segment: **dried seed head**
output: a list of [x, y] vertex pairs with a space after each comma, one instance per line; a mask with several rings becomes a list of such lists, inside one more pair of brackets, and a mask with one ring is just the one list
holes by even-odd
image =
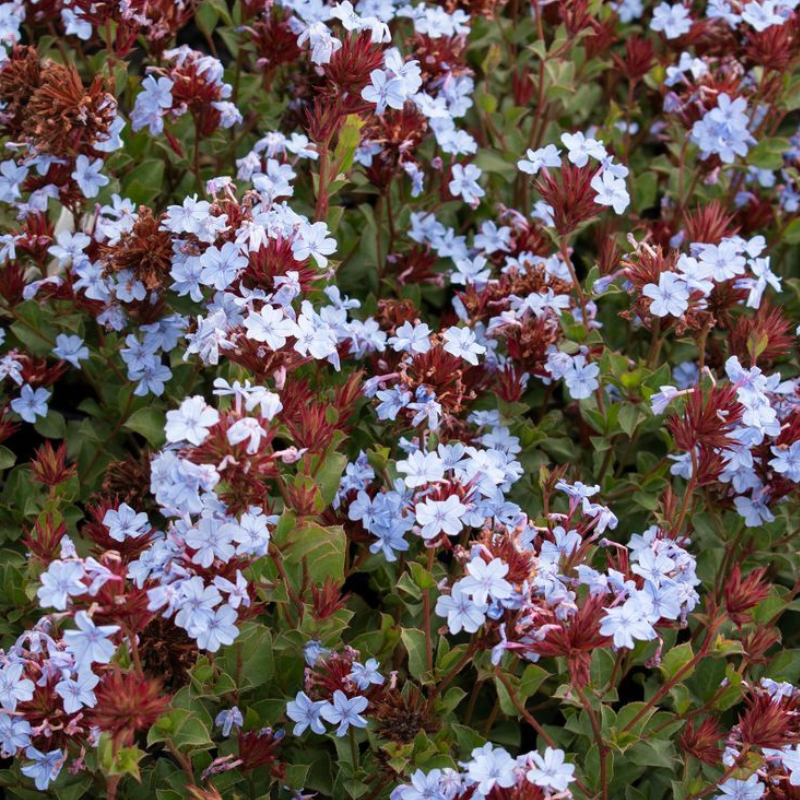
[[130, 232], [124, 233], [116, 245], [105, 248], [102, 259], [107, 273], [117, 273], [128, 269], [150, 290], [162, 289], [167, 285], [172, 263], [173, 250], [172, 237], [169, 232], [161, 229], [161, 216], [155, 217], [150, 209], [143, 206], [139, 209], [138, 218]]
[[67, 66], [47, 60], [41, 67], [40, 84], [30, 97], [25, 107], [22, 131], [26, 138], [37, 150], [57, 156], [71, 156], [91, 146], [106, 135], [116, 115], [116, 102], [113, 96], [106, 91], [103, 79], [98, 76], [88, 89], [84, 87], [77, 70], [72, 66]]

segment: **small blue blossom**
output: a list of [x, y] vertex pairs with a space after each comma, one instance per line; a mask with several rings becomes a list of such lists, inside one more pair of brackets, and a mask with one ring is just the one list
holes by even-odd
[[32, 763], [24, 765], [21, 770], [24, 775], [34, 780], [36, 788], [40, 791], [46, 791], [51, 783], [57, 778], [65, 761], [66, 755], [62, 750], [53, 750], [45, 754], [41, 752], [32, 746], [28, 746], [25, 751], [25, 755]]
[[87, 667], [94, 663], [108, 664], [116, 651], [116, 646], [109, 639], [119, 631], [120, 627], [116, 625], [106, 625], [96, 626], [87, 613], [82, 610], [75, 613], [74, 621], [78, 630], [69, 629], [64, 631], [63, 638], [70, 650], [74, 654], [78, 668]]
[[233, 728], [240, 729], [244, 722], [243, 715], [237, 706], [234, 706], [229, 709], [220, 711], [215, 718], [215, 725], [222, 728], [222, 735], [228, 738]]
[[37, 418], [43, 418], [47, 416], [48, 410], [48, 402], [51, 394], [49, 390], [40, 387], [34, 390], [30, 385], [26, 384], [22, 386], [19, 397], [11, 401], [11, 408], [15, 412], [26, 422], [31, 423], [35, 423]]
[[353, 663], [350, 676], [360, 690], [365, 691], [372, 685], [383, 685], [386, 679], [378, 672], [379, 664], [376, 659], [370, 657], [364, 665], [358, 662]]
[[308, 727], [315, 733], [322, 734], [326, 731], [322, 718], [322, 711], [327, 705], [326, 701], [313, 701], [302, 691], [297, 694], [296, 698], [287, 704], [287, 716], [296, 723], [293, 732], [295, 736], [301, 736]]
[[80, 362], [89, 358], [89, 351], [82, 338], [76, 335], [71, 335], [59, 334], [56, 338], [56, 346], [53, 350], [54, 355], [68, 362], [80, 370], [81, 367]]
[[344, 736], [350, 728], [366, 728], [367, 720], [361, 716], [361, 712], [365, 711], [368, 705], [367, 698], [360, 696], [349, 698], [340, 690], [335, 690], [332, 702], [326, 702], [321, 710], [322, 717], [327, 721], [337, 726], [336, 735], [340, 737]]

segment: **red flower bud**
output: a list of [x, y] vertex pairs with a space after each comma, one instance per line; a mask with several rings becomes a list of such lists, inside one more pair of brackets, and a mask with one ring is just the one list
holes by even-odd
[[95, 691], [97, 703], [88, 713], [89, 721], [111, 736], [116, 747], [131, 745], [137, 732], [150, 728], [169, 707], [169, 696], [161, 694], [162, 682], [133, 673], [113, 670], [105, 674], [103, 681]]
[[54, 487], [66, 481], [76, 474], [76, 465], [66, 465], [66, 442], [62, 442], [55, 450], [49, 440], [35, 452], [35, 457], [31, 462], [31, 466], [34, 476], [34, 480], [49, 487]]
[[730, 575], [724, 589], [724, 597], [725, 607], [730, 618], [739, 627], [752, 619], [748, 612], [760, 602], [771, 594], [771, 585], [763, 579], [767, 570], [763, 567], [755, 570], [746, 577], [742, 578], [740, 565], [736, 565]]

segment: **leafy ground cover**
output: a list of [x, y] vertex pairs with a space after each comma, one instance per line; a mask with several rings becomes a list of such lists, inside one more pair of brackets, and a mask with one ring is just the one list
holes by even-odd
[[796, 0], [682, 2], [511, 0], [342, 0], [43, 0], [0, 4], [0, 655], [0, 785], [7, 797], [232, 800], [246, 798], [401, 800], [795, 800], [800, 797], [800, 563], [800, 373], [798, 362], [800, 203], [800, 14]]

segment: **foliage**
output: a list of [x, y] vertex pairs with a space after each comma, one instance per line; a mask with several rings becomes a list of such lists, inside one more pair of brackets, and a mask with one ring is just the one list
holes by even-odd
[[489, 0], [324, 2], [320, 0], [43, 0], [1, 4], [0, 127], [7, 153], [0, 170], [0, 783], [6, 797], [117, 798], [307, 798], [421, 800], [793, 798], [800, 795], [800, 577], [800, 376], [797, 347], [800, 222], [800, 13], [792, 0], [643, 3], [639, 0]]

